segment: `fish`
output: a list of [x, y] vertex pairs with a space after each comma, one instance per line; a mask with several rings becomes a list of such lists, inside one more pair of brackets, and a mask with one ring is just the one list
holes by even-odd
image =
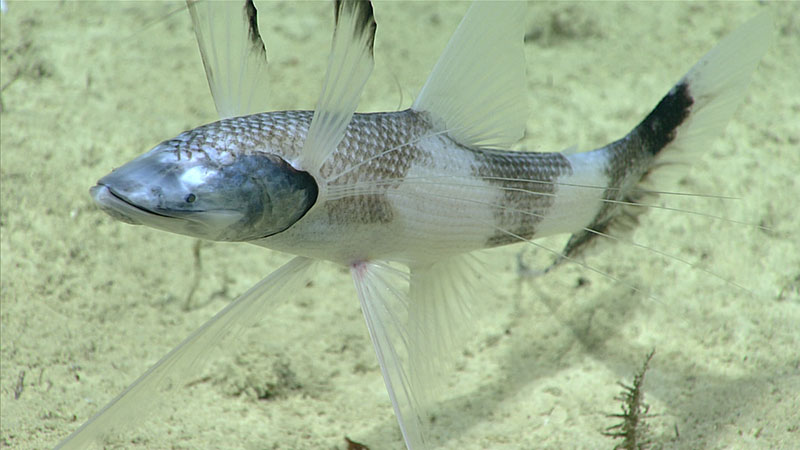
[[[395, 112], [356, 113], [358, 101], [374, 65], [373, 49], [377, 27], [370, 2], [344, 1], [334, 2], [335, 29], [322, 90], [314, 111], [262, 111], [267, 58], [254, 4], [250, 2], [188, 2], [210, 89], [221, 120], [182, 133], [102, 177], [89, 192], [99, 208], [117, 220], [208, 240], [247, 243], [297, 255], [220, 311], [66, 439], [59, 448], [81, 448], [140, 414], [141, 406], [164, 387], [184, 380], [201, 365], [206, 350], [242, 327], [250, 326], [299, 289], [321, 260], [349, 269], [403, 440], [409, 449], [427, 448], [425, 413], [441, 384], [441, 375], [457, 355], [479, 278], [475, 251], [519, 243], [528, 244], [547, 236], [567, 234], [570, 238], [543, 274], [566, 262], [581, 264], [579, 257], [602, 238], [613, 241], [621, 230], [634, 226], [645, 196], [658, 193], [648, 186], [665, 186], [721, 133], [743, 96], [752, 74], [769, 45], [772, 26], [768, 14], [758, 15], [723, 40], [683, 76], [644, 119], [625, 136], [605, 146], [584, 152], [526, 152], [509, 149], [524, 136], [527, 119], [524, 60], [524, 3], [493, 5], [477, 2], [471, 5], [410, 109]], [[229, 44], [227, 54], [215, 43], [222, 35]]]

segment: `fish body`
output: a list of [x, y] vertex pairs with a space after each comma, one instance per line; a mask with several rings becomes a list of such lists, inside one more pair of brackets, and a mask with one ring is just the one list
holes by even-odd
[[[426, 113], [410, 109], [397, 112], [354, 114], [338, 147], [320, 170], [319, 188], [313, 189], [313, 205], [301, 212], [302, 220], [292, 220], [292, 227], [280, 227], [280, 232], [250, 227], [254, 213], [242, 215], [241, 224], [232, 224], [224, 234], [186, 233], [222, 241], [239, 241], [344, 264], [380, 259], [412, 264], [429, 263], [447, 256], [563, 233], [575, 233], [595, 222], [612, 219], [614, 207], [603, 208], [604, 197], [620, 200], [644, 176], [658, 152], [670, 141], [665, 137], [681, 124], [678, 120], [647, 136], [642, 130], [653, 127], [650, 122], [675, 111], [661, 111], [620, 141], [593, 151], [574, 154], [507, 151], [465, 146], [438, 130]], [[150, 153], [161, 160], [153, 168], [166, 164], [187, 167], [199, 164], [207, 177], [220, 166], [234, 166], [237, 159], [265, 154], [278, 154], [291, 165], [298, 160], [314, 113], [310, 111], [277, 111], [227, 119], [190, 130], [160, 145]], [[99, 182], [121, 196], [119, 178], [165, 184], [161, 177], [127, 173], [141, 170], [137, 161], [132, 169], [122, 168]], [[154, 192], [143, 185], [124, 186], [132, 192]], [[690, 108], [692, 99], [687, 97], [676, 108]], [[113, 214], [114, 210], [96, 196], [100, 205]], [[174, 225], [165, 225], [167, 231], [175, 231]], [[134, 198], [131, 203], [147, 203]], [[685, 94], [678, 90], [671, 97]]]
[[200, 20], [201, 9], [227, 6], [189, 3], [214, 100], [223, 119], [180, 134], [100, 179], [90, 191], [99, 207], [117, 219], [205, 239], [252, 243], [298, 256], [221, 311], [64, 442], [64, 447], [77, 446], [96, 438], [121, 421], [127, 409], [160, 390], [172, 375], [193, 372], [206, 347], [216, 344], [236, 326], [245, 326], [267, 313], [275, 300], [292, 294], [317, 259], [349, 267], [392, 404], [407, 447], [426, 448], [424, 410], [433, 397], [437, 377], [460, 344], [458, 336], [476, 279], [472, 274], [470, 252], [564, 233], [572, 236], [553, 264], [573, 259], [599, 236], [611, 236], [617, 224], [635, 217], [640, 198], [651, 191], [643, 186], [668, 171], [662, 167], [673, 163], [691, 164], [694, 152], [701, 150], [723, 130], [769, 42], [770, 22], [766, 15], [753, 19], [701, 59], [627, 135], [601, 148], [581, 153], [533, 153], [508, 150], [524, 134], [525, 115], [522, 3], [499, 7], [477, 3], [469, 10], [412, 107], [406, 111], [355, 114], [358, 98], [371, 70], [375, 22], [368, 2], [336, 2], [337, 23], [322, 94], [315, 111], [280, 111], [242, 115], [249, 92], [238, 83], [239, 94], [230, 94], [225, 80], [258, 80], [264, 52], [252, 2], [246, 1], [238, 17], [243, 18], [241, 64], [226, 64], [250, 73], [242, 77], [227, 76], [213, 61], [208, 21]]

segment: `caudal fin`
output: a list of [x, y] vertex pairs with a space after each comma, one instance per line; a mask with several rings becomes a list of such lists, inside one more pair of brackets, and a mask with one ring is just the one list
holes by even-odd
[[602, 207], [592, 223], [571, 237], [556, 264], [577, 254], [598, 236], [618, 225], [632, 224], [634, 216], [645, 209], [636, 207], [641, 199], [643, 190], [638, 186], [646, 178], [649, 183], [661, 186], [668, 185], [670, 178], [681, 173], [697, 158], [697, 154], [707, 150], [714, 139], [719, 137], [744, 96], [753, 72], [769, 46], [772, 33], [772, 20], [769, 13], [763, 13], [750, 20], [726, 37], [689, 70], [646, 117], [625, 137], [599, 150], [607, 153], [607, 162], [604, 172], [609, 181]]
[[[726, 37], [691, 68], [645, 120], [630, 133], [646, 137], [649, 133], [654, 146], [650, 149], [660, 162], [687, 163], [698, 152], [705, 151], [714, 139], [720, 136], [744, 96], [753, 73], [770, 44], [772, 33], [772, 20], [770, 14], [765, 12], [753, 18]], [[683, 120], [677, 122], [677, 118], [683, 115]]]

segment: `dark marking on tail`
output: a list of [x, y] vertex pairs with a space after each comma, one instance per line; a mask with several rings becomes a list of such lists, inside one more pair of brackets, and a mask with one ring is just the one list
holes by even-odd
[[563, 250], [561, 255], [547, 271], [558, 265], [566, 259], [571, 259], [584, 251], [601, 234], [609, 234], [610, 229], [623, 230], [631, 230], [637, 223], [637, 215], [644, 211], [644, 208], [626, 207], [622, 204], [636, 204], [641, 201], [642, 193], [636, 190], [637, 185], [644, 180], [653, 168], [655, 157], [675, 139], [679, 127], [689, 117], [694, 100], [691, 95], [689, 85], [682, 81], [670, 90], [657, 105], [627, 136], [608, 145], [602, 151], [608, 152], [608, 160], [605, 171], [609, 179], [609, 185], [604, 195], [606, 202], [593, 221], [585, 229], [573, 234]]
[[694, 100], [690, 94], [689, 87], [684, 81], [674, 86], [671, 90], [639, 125], [634, 129], [634, 133], [638, 133], [642, 142], [654, 157], [674, 139], [677, 129], [690, 114]]
[[603, 150], [608, 152], [609, 158], [606, 168], [606, 173], [610, 180], [609, 187], [616, 192], [609, 192], [609, 199], [622, 200], [620, 194], [624, 194], [626, 187], [632, 187], [646, 177], [647, 173], [651, 170], [655, 157], [675, 139], [678, 127], [689, 117], [694, 100], [690, 93], [690, 87], [685, 82], [681, 82], [672, 88], [669, 92], [658, 104], [628, 135], [606, 146]]

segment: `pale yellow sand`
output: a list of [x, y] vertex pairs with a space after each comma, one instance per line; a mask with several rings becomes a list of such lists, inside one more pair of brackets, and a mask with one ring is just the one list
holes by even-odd
[[[700, 155], [677, 190], [734, 196], [737, 200], [660, 197], [659, 203], [770, 227], [770, 231], [668, 211], [647, 213], [633, 237], [641, 243], [675, 254], [745, 286], [752, 294], [650, 252], [624, 245], [600, 245], [586, 261], [625, 282], [617, 284], [573, 265], [542, 278], [522, 281], [517, 270], [517, 254], [524, 250], [529, 263], [545, 265], [550, 255], [523, 245], [486, 253], [486, 285], [493, 288], [476, 307], [475, 330], [435, 412], [434, 444], [453, 449], [613, 448], [614, 442], [600, 432], [616, 422], [605, 415], [619, 411], [617, 381], [629, 381], [650, 349], [657, 348], [645, 385], [654, 442], [667, 448], [795, 448], [800, 445], [800, 222], [800, 8], [797, 3], [749, 4], [532, 3], [529, 9], [528, 73], [531, 113], [524, 149], [545, 150], [598, 147], [628, 131], [703, 53], [732, 29], [765, 8], [776, 13], [776, 39], [725, 136]], [[51, 448], [209, 317], [289, 257], [246, 245], [204, 244], [201, 280], [190, 311], [183, 310], [195, 276], [192, 239], [114, 221], [94, 208], [87, 189], [106, 172], [181, 131], [216, 119], [186, 12], [163, 18], [181, 3], [10, 3], [2, 22], [0, 174], [1, 300], [0, 447]], [[345, 448], [344, 435], [377, 449], [403, 447], [347, 272], [327, 265], [294, 299], [225, 351], [146, 422], [110, 442], [114, 448]], [[376, 68], [361, 103], [361, 111], [390, 110], [409, 105], [467, 4], [377, 4]], [[276, 80], [271, 88], [275, 109], [313, 109], [324, 69], [333, 19], [329, 4], [263, 5], [263, 33]], [[625, 284], [637, 285], [652, 295], [631, 291]], [[266, 389], [276, 396], [258, 400]]]

